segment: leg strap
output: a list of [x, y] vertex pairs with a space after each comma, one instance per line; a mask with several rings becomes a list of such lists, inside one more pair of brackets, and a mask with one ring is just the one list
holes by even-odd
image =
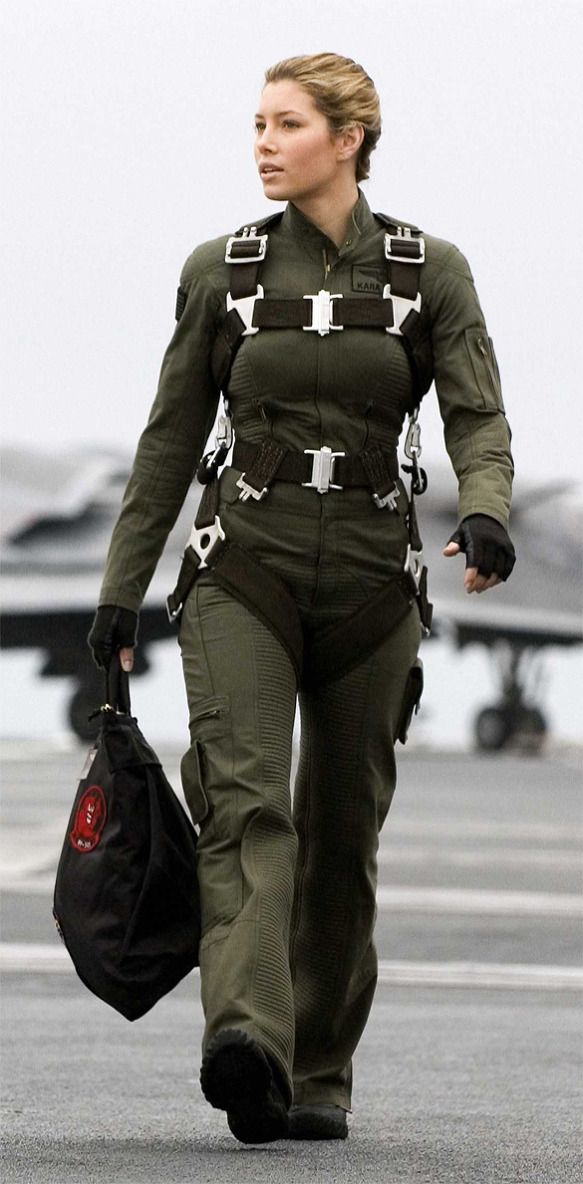
[[307, 687], [312, 687], [336, 680], [368, 658], [381, 643], [407, 615], [414, 600], [411, 587], [407, 580], [398, 575], [385, 586], [361, 607], [320, 634], [306, 641], [306, 648], [302, 684]]
[[237, 544], [227, 544], [221, 551], [212, 569], [212, 579], [242, 603], [260, 620], [267, 626], [281, 643], [288, 654], [296, 672], [298, 684], [301, 680], [304, 642], [302, 626], [295, 601], [282, 580]]
[[299, 686], [313, 687], [336, 680], [365, 660], [405, 617], [416, 599], [423, 620], [430, 608], [427, 604], [424, 569], [420, 590], [407, 575], [394, 577], [359, 609], [319, 634], [305, 635], [295, 601], [283, 580], [241, 547], [225, 540], [218, 540], [202, 569], [200, 559], [191, 547], [186, 548], [176, 588], [168, 600], [168, 609], [171, 620], [177, 617], [195, 581], [203, 571], [208, 572], [212, 580], [244, 605], [269, 628], [285, 649], [293, 665]]

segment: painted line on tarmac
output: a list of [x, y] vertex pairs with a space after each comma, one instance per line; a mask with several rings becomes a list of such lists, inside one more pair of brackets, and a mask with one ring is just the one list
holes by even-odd
[[[580, 920], [583, 916], [583, 898], [577, 894], [477, 889], [400, 886], [381, 886], [377, 890], [377, 906], [379, 911], [391, 913], [439, 914], [465, 916], [490, 916], [527, 917], [538, 919]], [[30, 896], [49, 896], [53, 894], [55, 878], [52, 874], [35, 877], [3, 877], [0, 881], [0, 888], [3, 893]]]
[[433, 838], [485, 839], [500, 838], [504, 840], [547, 842], [564, 842], [570, 845], [580, 846], [580, 835], [576, 825], [572, 826], [543, 822], [529, 822], [508, 820], [498, 821], [487, 819], [455, 818], [430, 818], [426, 815], [418, 818], [394, 816], [387, 821], [385, 835], [422, 836], [425, 840]]
[[455, 962], [446, 963], [393, 961], [379, 962], [378, 982], [383, 984], [408, 985], [460, 986], [485, 988], [567, 990], [583, 991], [583, 970], [578, 967], [544, 965]]
[[482, 846], [478, 850], [457, 846], [410, 843], [406, 844], [385, 846], [378, 853], [379, 866], [389, 866], [397, 864], [426, 862], [433, 866], [486, 867], [490, 869], [493, 865], [515, 867], [548, 867], [562, 870], [566, 867], [579, 869], [582, 865], [583, 853], [578, 849], [528, 847], [524, 848]]
[[502, 916], [570, 919], [581, 918], [583, 911], [583, 899], [577, 894], [487, 890], [477, 889], [422, 888], [403, 886], [380, 886], [377, 891], [377, 905], [380, 910], [390, 912], [437, 913], [444, 914]]
[[[583, 991], [583, 968], [570, 966], [460, 962], [380, 961], [378, 979], [380, 984], [427, 986], [521, 989], [534, 989], [554, 991]], [[75, 974], [73, 964], [66, 949], [61, 945], [45, 943], [0, 943], [0, 966], [4, 974]], [[198, 967], [193, 973], [199, 975]]]

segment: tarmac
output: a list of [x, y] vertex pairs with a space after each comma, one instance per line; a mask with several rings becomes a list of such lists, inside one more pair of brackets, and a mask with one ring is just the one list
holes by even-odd
[[[94, 996], [79, 981], [55, 931], [51, 913], [53, 877], [85, 751], [73, 741], [51, 745], [29, 742], [3, 744], [2, 847], [2, 991], [3, 1180], [44, 1184], [102, 1184], [307, 1182], [467, 1184], [573, 1184], [583, 1177], [581, 1126], [582, 1043], [581, 802], [583, 784], [581, 753], [566, 748], [543, 756], [448, 754], [413, 749], [400, 752], [398, 790], [381, 839], [377, 931], [379, 983], [369, 1023], [355, 1056], [353, 1109], [346, 1142], [279, 1142], [254, 1148], [238, 1143], [229, 1133], [223, 1113], [209, 1108], [198, 1084], [202, 1024], [198, 973], [189, 976], [142, 1019], [131, 1025]], [[171, 782], [178, 788], [178, 749], [159, 751]]]

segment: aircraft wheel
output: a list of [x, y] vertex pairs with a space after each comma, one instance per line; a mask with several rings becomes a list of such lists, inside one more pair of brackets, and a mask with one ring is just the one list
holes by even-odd
[[492, 706], [481, 709], [476, 718], [474, 728], [477, 747], [482, 751], [499, 751], [506, 745], [510, 738], [512, 731], [512, 720], [509, 711], [503, 707]]
[[88, 680], [80, 685], [71, 697], [68, 707], [68, 720], [73, 731], [83, 742], [90, 742], [96, 738], [99, 730], [99, 716], [91, 720], [87, 717], [98, 708], [103, 697], [103, 687], [100, 679], [93, 682]]
[[536, 753], [540, 750], [546, 737], [548, 727], [546, 719], [540, 710], [535, 707], [525, 707], [521, 710], [515, 726], [515, 735], [518, 746], [524, 751]]

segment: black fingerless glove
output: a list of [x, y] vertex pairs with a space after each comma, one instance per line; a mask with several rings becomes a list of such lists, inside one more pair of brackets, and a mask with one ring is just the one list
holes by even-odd
[[97, 610], [92, 627], [87, 639], [96, 665], [101, 669], [108, 670], [113, 656], [123, 647], [135, 647], [137, 638], [138, 616], [134, 611], [114, 605], [102, 605]]
[[488, 577], [495, 573], [502, 581], [506, 581], [512, 572], [516, 557], [514, 547], [505, 529], [493, 518], [484, 514], [475, 514], [464, 518], [448, 541], [457, 543], [466, 556], [466, 567], [476, 567], [481, 575]]

